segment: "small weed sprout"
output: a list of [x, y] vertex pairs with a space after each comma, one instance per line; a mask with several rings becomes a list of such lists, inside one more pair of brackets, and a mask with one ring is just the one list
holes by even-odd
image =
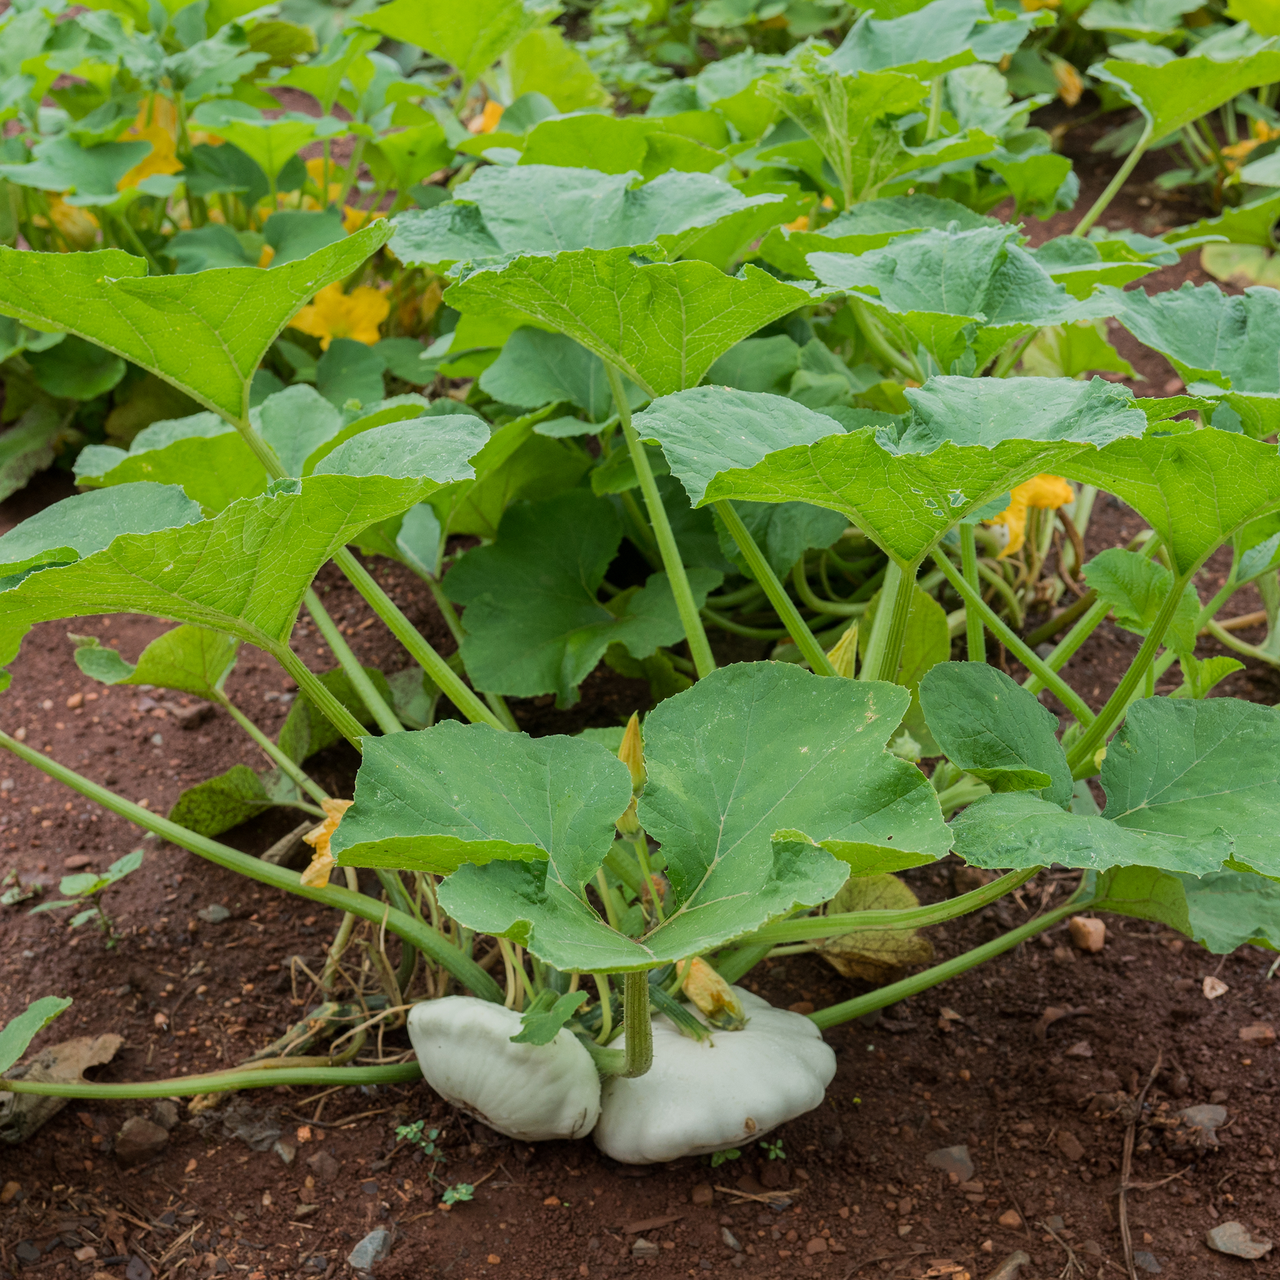
[[117, 883], [141, 866], [144, 855], [142, 850], [136, 850], [115, 861], [104, 873], [87, 872], [62, 877], [59, 886], [60, 899], [42, 903], [32, 908], [29, 914], [65, 908], [81, 908], [68, 921], [69, 928], [77, 928], [92, 920], [96, 920], [107, 948], [112, 949], [118, 944], [119, 938], [115, 931], [114, 923], [103, 908], [102, 896], [106, 889]]
[[765, 1153], [768, 1160], [786, 1160], [786, 1154], [783, 1146], [783, 1142], [780, 1138], [771, 1142], [763, 1139], [760, 1144], [761, 1148]]
[[411, 1124], [398, 1126], [395, 1131], [395, 1136], [400, 1142], [415, 1146], [432, 1161], [427, 1173], [429, 1182], [442, 1189], [441, 1199], [442, 1205], [449, 1206], [473, 1199], [474, 1185], [467, 1183], [446, 1184], [436, 1173], [437, 1168], [447, 1160], [440, 1143], [441, 1129], [434, 1127], [427, 1129], [424, 1121], [418, 1120]]
[[741, 1155], [741, 1150], [734, 1148], [726, 1150], [714, 1152], [709, 1156], [711, 1168], [718, 1168], [723, 1164], [738, 1159]]

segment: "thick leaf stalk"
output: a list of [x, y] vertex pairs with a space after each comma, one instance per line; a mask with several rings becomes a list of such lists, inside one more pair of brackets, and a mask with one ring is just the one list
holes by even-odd
[[[972, 524], [962, 523], [959, 528], [963, 578], [973, 591], [978, 594], [978, 565], [975, 528]], [[986, 662], [985, 632], [981, 616], [974, 609], [966, 608], [965, 622], [966, 626], [967, 654], [969, 662]]]
[[623, 1002], [625, 1045], [625, 1061], [620, 1075], [631, 1078], [643, 1075], [651, 1068], [653, 1056], [653, 1044], [648, 975], [647, 971], [640, 970], [624, 974], [624, 997]]
[[383, 733], [403, 732], [403, 726], [378, 691], [324, 606], [313, 588], [307, 588], [304, 599], [307, 610], [361, 699]]
[[987, 961], [1051, 927], [1068, 916], [1089, 908], [1094, 894], [1083, 889], [1061, 906], [983, 945], [900, 981], [808, 1015], [817, 1026], [823, 1030], [851, 1021], [929, 989]]
[[825, 652], [815, 637], [743, 521], [729, 500], [719, 500], [713, 506], [741, 551], [757, 582], [761, 586], [788, 633], [816, 674], [833, 677], [836, 672]]
[[301, 1086], [341, 1087], [411, 1083], [422, 1078], [420, 1068], [415, 1062], [363, 1067], [306, 1067], [236, 1070], [151, 1081], [116, 1084], [0, 1079], [0, 1093], [31, 1094], [56, 1097], [111, 1100], [189, 1096], [258, 1088]]
[[506, 732], [508, 727], [461, 679], [435, 649], [431, 646], [349, 550], [344, 547], [334, 554], [333, 560], [356, 589], [443, 693], [473, 723], [484, 723]]
[[873, 621], [866, 654], [860, 674], [861, 679], [895, 682], [901, 662], [915, 587], [917, 561], [905, 568], [892, 558], [888, 565], [878, 607]]
[[630, 407], [620, 373], [614, 365], [606, 360], [605, 369], [620, 418], [625, 440], [636, 471], [664, 566], [683, 626], [697, 675], [702, 678], [714, 671], [716, 666], [697, 605], [695, 601], [673, 532], [642, 443], [632, 423]]
[[1093, 765], [1095, 755], [1110, 733], [1119, 723], [1155, 660], [1180, 603], [1184, 591], [1199, 566], [1176, 578], [1134, 660], [1110, 698], [1070, 751], [1068, 761], [1076, 776], [1091, 776], [1096, 770]]
[[1148, 122], [1134, 147], [1111, 181], [1075, 228], [1071, 234], [1077, 237], [1085, 236], [1122, 188], [1125, 182], [1134, 169], [1152, 140], [1152, 125]]
[[501, 1003], [504, 993], [491, 976], [423, 921], [358, 892], [331, 885], [311, 886], [304, 884], [297, 873], [263, 861], [198, 834], [121, 797], [6, 734], [0, 732], [0, 746], [112, 812], [220, 866], [277, 889], [309, 899], [385, 927], [445, 969], [476, 996]]

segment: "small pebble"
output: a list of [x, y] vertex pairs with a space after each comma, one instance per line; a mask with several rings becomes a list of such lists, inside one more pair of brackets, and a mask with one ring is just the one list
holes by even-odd
[[10, 1181], [5, 1183], [2, 1189], [0, 1189], [0, 1205], [6, 1205], [10, 1203], [22, 1193], [22, 1185], [16, 1181]]
[[1219, 978], [1212, 976], [1207, 976], [1203, 979], [1202, 988], [1203, 997], [1209, 1000], [1218, 998], [1225, 994], [1229, 989], [1228, 985]]
[[1258, 1022], [1241, 1028], [1238, 1033], [1239, 1039], [1244, 1042], [1270, 1044], [1276, 1041], [1276, 1032], [1273, 1026], [1266, 1023]]
[[712, 1204], [714, 1200], [714, 1192], [712, 1186], [708, 1183], [700, 1183], [695, 1186], [691, 1193], [691, 1202], [697, 1206], [706, 1206]]
[[386, 1258], [390, 1254], [391, 1236], [389, 1231], [379, 1228], [366, 1235], [352, 1250], [347, 1259], [348, 1265], [357, 1271], [368, 1271], [378, 1262]]
[[1263, 1258], [1273, 1247], [1273, 1242], [1264, 1237], [1256, 1236], [1240, 1223], [1232, 1221], [1217, 1226], [1206, 1233], [1205, 1240], [1208, 1247], [1220, 1253], [1251, 1260]]
[[1106, 927], [1104, 922], [1095, 918], [1078, 916], [1070, 918], [1068, 926], [1072, 943], [1078, 950], [1089, 953], [1096, 953], [1102, 951], [1106, 942]]
[[1019, 1229], [1022, 1225], [1022, 1219], [1019, 1213], [1013, 1209], [1009, 1209], [1000, 1215], [998, 1219], [999, 1225], [1008, 1229]]

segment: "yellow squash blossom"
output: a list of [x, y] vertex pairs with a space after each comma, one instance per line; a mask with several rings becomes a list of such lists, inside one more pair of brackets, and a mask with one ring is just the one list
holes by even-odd
[[745, 1024], [746, 1018], [742, 1004], [730, 985], [703, 959], [694, 957], [683, 966], [682, 991], [706, 1017], [713, 1026], [725, 1028], [739, 1028]]
[[368, 225], [372, 222], [386, 217], [386, 213], [381, 211], [371, 211], [346, 205], [344, 206], [343, 227], [348, 235], [352, 234]]
[[72, 250], [87, 250], [96, 243], [99, 223], [90, 210], [65, 203], [61, 195], [49, 193], [48, 197], [49, 219], [37, 215], [32, 221], [38, 226], [47, 226], [50, 221]]
[[1030, 508], [1056, 509], [1074, 500], [1074, 491], [1064, 478], [1048, 474], [1041, 474], [1012, 489], [1010, 505], [999, 515], [986, 523], [1004, 525], [1008, 530], [1009, 542], [1001, 554], [1001, 558], [1014, 554], [1024, 546], [1027, 517]]
[[[322, 156], [309, 159], [304, 163], [308, 175], [317, 190], [324, 192], [323, 207], [337, 203], [344, 193], [343, 183], [332, 180], [341, 173], [344, 167], [337, 164], [331, 159], [327, 165], [329, 181], [326, 189], [325, 176], [326, 162]], [[321, 203], [308, 195], [304, 200], [304, 208], [322, 208]]]
[[330, 851], [331, 837], [337, 829], [346, 810], [354, 802], [349, 800], [336, 800], [327, 798], [320, 803], [326, 815], [322, 823], [303, 836], [303, 840], [315, 849], [311, 862], [301, 875], [301, 883], [313, 887], [323, 887], [328, 884], [330, 874], [336, 863]]
[[807, 231], [809, 228], [809, 217], [806, 215], [801, 215], [793, 221], [784, 225], [784, 229], [790, 231]]
[[504, 111], [503, 105], [491, 99], [486, 104], [482, 112], [468, 123], [467, 128], [472, 134], [485, 134], [494, 132], [498, 126]]
[[140, 181], [155, 174], [174, 174], [183, 168], [176, 155], [177, 116], [172, 100], [157, 94], [152, 94], [142, 102], [136, 120], [122, 136], [121, 141], [145, 141], [151, 143], [152, 151], [125, 174], [117, 183], [117, 189], [122, 191], [137, 186]]
[[1264, 121], [1255, 119], [1251, 123], [1252, 137], [1222, 148], [1220, 153], [1228, 158], [1227, 169], [1234, 172], [1260, 144], [1280, 138], [1280, 128], [1269, 127]]
[[1058, 95], [1066, 106], [1073, 107], [1078, 103], [1084, 91], [1083, 81], [1077, 69], [1065, 59], [1057, 58], [1052, 62], [1052, 71], [1058, 87]]
[[388, 316], [390, 308], [386, 295], [378, 289], [366, 286], [357, 287], [349, 295], [343, 294], [340, 281], [321, 289], [309, 305], [302, 308], [292, 322], [292, 327], [319, 340], [322, 350], [328, 350], [333, 338], [348, 338], [370, 345], [377, 343], [380, 337], [378, 327]]

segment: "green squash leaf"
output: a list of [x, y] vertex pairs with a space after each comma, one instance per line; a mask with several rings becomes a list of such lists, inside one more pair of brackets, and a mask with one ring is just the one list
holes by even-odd
[[[138, 483], [81, 494], [54, 505], [0, 538], [0, 566], [10, 573], [0, 631], [0, 662], [11, 662], [23, 635], [35, 621], [106, 612], [138, 612], [210, 627], [266, 647], [287, 643], [304, 592], [323, 563], [368, 525], [406, 510], [445, 482], [471, 473], [466, 459], [477, 450], [485, 428], [477, 419], [461, 416], [445, 420], [458, 424], [432, 438], [416, 438], [398, 422], [362, 434], [342, 445], [322, 463], [326, 473], [280, 484], [260, 497], [241, 500], [213, 519], [200, 520], [199, 508], [175, 488]], [[380, 465], [392, 475], [367, 474]], [[234, 560], [225, 555], [227, 546], [238, 549]]]
[[330, 847], [342, 865], [408, 867], [444, 875], [463, 865], [500, 860], [540, 860], [573, 884], [572, 894], [592, 875], [612, 845], [615, 822], [631, 802], [631, 778], [622, 762], [596, 743], [560, 735], [538, 738], [445, 720], [431, 729], [368, 740], [356, 784], [355, 801], [334, 836]]
[[[1173, 573], [1154, 560], [1120, 548], [1112, 548], [1101, 553], [1084, 566], [1084, 577], [1087, 585], [1098, 593], [1098, 599], [1112, 608], [1118, 625], [1136, 634], [1146, 636], [1174, 583]], [[1187, 583], [1164, 642], [1181, 656], [1193, 654], [1196, 641], [1196, 623], [1200, 609], [1200, 601], [1193, 583]]]
[[1147, 424], [1127, 390], [1096, 380], [1090, 383], [941, 377], [905, 393], [914, 410], [900, 439], [871, 425], [844, 434], [830, 418], [778, 397], [704, 386], [658, 400], [635, 420], [640, 435], [658, 441], [695, 507], [723, 498], [769, 502], [804, 501], [839, 511], [905, 564], [915, 561], [953, 524], [1038, 472], [1056, 472], [1080, 451], [1093, 455], [1106, 441], [1143, 432]]
[[560, 10], [559, 4], [520, 0], [477, 0], [473, 3], [425, 6], [418, 0], [394, 0], [390, 3], [359, 17], [359, 23], [398, 41], [415, 46], [447, 62], [459, 72], [465, 85], [474, 85], [485, 71], [529, 32], [549, 23]]
[[1110, 307], [1072, 298], [1017, 242], [1018, 232], [1004, 227], [953, 232], [928, 230], [856, 256], [828, 253], [810, 254], [809, 265], [824, 284], [853, 294], [880, 319], [899, 344], [911, 348], [918, 342], [946, 372], [967, 372], [955, 366], [970, 348], [978, 371], [1008, 342], [1042, 326], [1101, 317]]
[[[902, 970], [910, 966], [929, 963], [933, 956], [932, 944], [914, 928], [866, 930], [838, 935], [825, 940], [818, 948], [818, 954], [843, 977], [882, 985], [901, 975]], [[906, 884], [890, 873], [866, 876], [852, 876], [827, 907], [830, 914], [880, 910], [910, 910], [919, 906], [918, 898]]]
[[455, 199], [427, 210], [411, 210], [397, 216], [390, 251], [404, 263], [441, 271], [461, 261], [479, 262], [519, 254], [553, 253], [568, 250], [655, 246], [670, 260], [681, 257], [721, 223], [748, 213], [766, 218], [758, 233], [784, 217], [788, 206], [781, 195], [744, 196], [724, 181], [701, 173], [668, 172], [641, 186], [631, 170], [603, 174], [592, 169], [530, 164], [512, 168], [486, 166], [455, 191]]
[[1280, 465], [1275, 446], [1212, 427], [1187, 431], [1182, 421], [1157, 424], [1172, 434], [1151, 434], [1142, 439], [1116, 440], [1092, 455], [1079, 454], [1063, 461], [1059, 473], [1071, 479], [1102, 486], [1136, 508], [1165, 541], [1179, 574], [1192, 569], [1244, 525], [1280, 507]]
[[[839, 513], [807, 503], [734, 503], [735, 509], [772, 568], [779, 577], [785, 578], [802, 555], [810, 549], [825, 549], [838, 540], [849, 524]], [[745, 577], [755, 578], [739, 548], [717, 514], [713, 512], [721, 552]]]
[[1165, 355], [1194, 394], [1221, 396], [1239, 414], [1247, 434], [1261, 439], [1280, 428], [1280, 366], [1276, 362], [1274, 334], [1280, 319], [1280, 291], [1266, 287], [1254, 287], [1237, 296], [1226, 295], [1215, 283], [1196, 287], [1187, 281], [1181, 288], [1150, 295], [1142, 290], [1114, 292], [1114, 316], [1141, 342]]
[[477, 312], [560, 331], [617, 367], [640, 388], [656, 396], [696, 385], [716, 358], [740, 340], [780, 316], [817, 300], [809, 288], [781, 282], [749, 265], [740, 276], [730, 278], [712, 265], [696, 261], [644, 264], [633, 262], [628, 248], [518, 257], [502, 267], [474, 269], [446, 291], [445, 302], [464, 313]]
[[145, 647], [136, 665], [129, 663], [113, 648], [103, 647], [95, 636], [75, 636], [74, 658], [81, 672], [105, 684], [146, 685], [173, 690], [211, 701], [220, 701], [224, 682], [234, 665], [240, 640], [202, 627], [183, 625], [163, 634]]
[[[465, 606], [462, 657], [477, 689], [522, 697], [554, 692], [561, 708], [577, 702], [577, 686], [595, 667], [611, 643], [623, 644], [634, 659], [644, 659], [684, 634], [665, 573], [652, 575], [642, 590], [632, 590], [602, 604], [597, 598], [601, 582], [620, 545], [623, 527], [612, 505], [580, 489], [538, 503], [516, 503], [505, 512], [494, 544], [471, 551], [458, 560], [443, 581], [448, 598]], [[690, 570], [690, 584], [699, 607], [723, 575], [704, 569]]]
[[514, 1043], [549, 1044], [588, 998], [588, 992], [581, 990], [560, 995], [550, 988], [540, 991], [522, 1015], [520, 1032], [510, 1037]]
[[920, 698], [930, 730], [951, 763], [987, 783], [995, 793], [1034, 790], [1044, 799], [1064, 807], [1071, 801], [1073, 782], [1063, 749], [1057, 741], [1057, 718], [1009, 676], [984, 663], [943, 662], [933, 667], [920, 683]]
[[1136, 106], [1148, 122], [1152, 141], [1162, 139], [1250, 88], [1280, 80], [1280, 50], [1264, 49], [1249, 52], [1233, 48], [1223, 50], [1220, 56], [1207, 56], [1203, 45], [1190, 55], [1157, 65], [1109, 59], [1090, 68], [1091, 75], [1111, 85]]
[[11, 1018], [0, 1031], [0, 1074], [6, 1072], [20, 1059], [35, 1036], [74, 1003], [70, 998], [47, 996], [31, 1002], [24, 1011]]
[[951, 823], [958, 854], [977, 866], [1020, 867], [1052, 862], [1095, 869], [1136, 865], [1199, 875], [1219, 871], [1226, 862], [1272, 876], [1280, 870], [1273, 834], [1280, 808], [1280, 716], [1275, 710], [1228, 698], [1200, 701], [1160, 698], [1135, 702], [1102, 763], [1101, 782], [1109, 800], [1100, 818], [1070, 814], [1024, 793], [985, 797], [971, 805]]
[[304, 259], [267, 272], [248, 267], [170, 276], [147, 276], [145, 261], [117, 250], [64, 254], [31, 253], [0, 247], [0, 312], [44, 330], [64, 330], [89, 340], [153, 372], [213, 409], [238, 420], [247, 413], [250, 381], [269, 345], [303, 304], [326, 285], [349, 274], [390, 236], [390, 227], [377, 223]]
[[183, 791], [167, 815], [170, 820], [200, 835], [215, 837], [297, 796], [297, 787], [275, 769], [262, 776], [247, 765], [236, 764], [221, 774], [203, 781]]
[[[277, 745], [291, 760], [300, 764], [315, 754], [343, 740], [341, 733], [304, 692], [299, 692], [292, 703], [277, 736]], [[373, 727], [376, 722], [345, 671], [339, 667], [318, 676], [327, 690], [364, 726]], [[391, 702], [393, 694], [391, 684], [382, 671], [367, 665], [363, 670], [383, 700]], [[417, 668], [409, 668], [408, 675], [418, 678], [420, 689], [422, 672]]]

